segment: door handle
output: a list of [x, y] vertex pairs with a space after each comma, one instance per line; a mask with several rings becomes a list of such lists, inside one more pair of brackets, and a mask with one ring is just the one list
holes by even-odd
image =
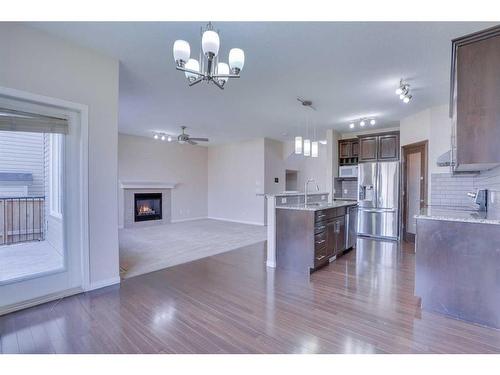
[[321, 255], [323, 256], [317, 257], [316, 258], [318, 261], [323, 259], [324, 257], [325, 259], [325, 255]]
[[321, 244], [325, 242], [326, 241], [324, 238], [323, 240], [317, 241], [316, 244]]

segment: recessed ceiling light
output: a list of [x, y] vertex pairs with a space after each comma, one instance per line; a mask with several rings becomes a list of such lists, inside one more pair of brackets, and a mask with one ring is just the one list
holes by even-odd
[[172, 136], [169, 135], [167, 138], [167, 141], [170, 142], [172, 141]]
[[356, 124], [352, 123], [348, 126], [352, 129], [356, 126], [354, 125]]
[[154, 134], [154, 138], [156, 141], [159, 137], [158, 134]]
[[162, 135], [161, 138], [162, 141], [165, 141], [166, 138], [165, 135]]
[[371, 119], [370, 121], [370, 125], [372, 125], [372, 126], [376, 124], [376, 120], [375, 119]]
[[364, 127], [365, 125], [365, 121], [363, 120], [361, 120], [359, 124], [360, 124], [361, 127]]

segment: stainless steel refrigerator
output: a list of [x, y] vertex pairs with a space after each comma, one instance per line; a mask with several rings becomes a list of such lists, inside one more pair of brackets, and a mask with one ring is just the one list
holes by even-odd
[[360, 163], [358, 170], [358, 226], [357, 224], [358, 235], [362, 235], [379, 238], [398, 239], [399, 237], [399, 161], [385, 162]]

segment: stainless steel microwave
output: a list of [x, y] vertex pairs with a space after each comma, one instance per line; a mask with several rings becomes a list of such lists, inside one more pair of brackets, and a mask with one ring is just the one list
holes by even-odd
[[339, 177], [358, 177], [358, 166], [356, 165], [352, 165], [354, 166], [339, 166]]

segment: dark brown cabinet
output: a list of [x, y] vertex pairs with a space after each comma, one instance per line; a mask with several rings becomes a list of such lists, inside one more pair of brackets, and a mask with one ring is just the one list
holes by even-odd
[[397, 160], [399, 157], [399, 135], [393, 134], [383, 135], [379, 136], [378, 143], [378, 160]]
[[456, 142], [452, 148], [452, 155], [455, 171], [465, 171], [489, 169], [500, 163], [500, 153], [498, 149], [498, 141], [500, 137], [500, 26], [456, 39], [452, 43], [452, 78], [450, 114], [453, 118], [453, 134], [452, 139]]
[[360, 138], [359, 142], [360, 146], [360, 150], [359, 161], [376, 161], [377, 159], [378, 138], [376, 136], [372, 137], [366, 137]]
[[276, 208], [276, 253], [277, 267], [296, 270], [302, 272], [311, 272], [327, 264], [333, 256], [340, 256], [346, 249], [346, 219], [347, 206], [333, 207], [314, 211], [308, 210]]
[[388, 161], [399, 160], [399, 132], [393, 132], [389, 133], [384, 133], [375, 135], [359, 136], [359, 146], [360, 148], [358, 162]]
[[339, 140], [339, 164], [344, 165], [357, 164], [358, 160], [359, 150], [359, 143], [358, 139], [345, 139], [343, 140]]

